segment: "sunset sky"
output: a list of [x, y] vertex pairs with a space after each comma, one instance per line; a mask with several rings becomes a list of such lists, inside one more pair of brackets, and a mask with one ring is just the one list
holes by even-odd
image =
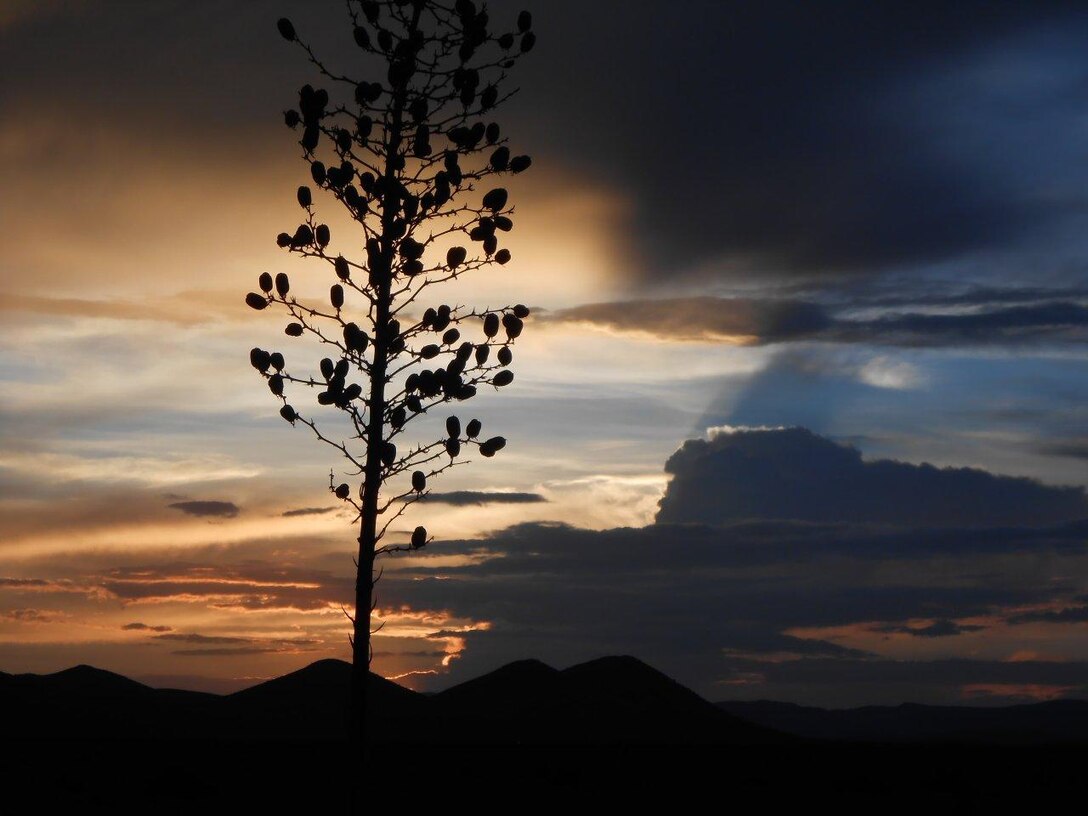
[[[532, 6], [539, 44], [514, 71], [519, 93], [495, 113], [517, 151], [533, 156], [532, 170], [507, 182], [516, 211], [511, 264], [449, 288], [447, 299], [483, 306], [525, 302], [534, 312], [515, 348], [515, 382], [458, 410], [509, 440], [500, 455], [449, 471], [434, 498], [393, 528], [397, 537], [424, 523], [437, 539], [422, 553], [388, 559], [380, 586], [374, 670], [416, 689], [440, 689], [523, 657], [562, 667], [605, 654], [634, 654], [711, 699], [777, 699], [832, 706], [911, 702], [982, 703], [1088, 696], [1088, 10], [1066, 3], [669, 2], [549, 0]], [[157, 685], [227, 692], [349, 650], [343, 605], [353, 602], [353, 519], [326, 490], [336, 453], [286, 422], [247, 358], [251, 347], [284, 348], [283, 317], [244, 306], [260, 272], [288, 272], [300, 292], [324, 293], [333, 280], [276, 247], [275, 236], [299, 223], [295, 191], [310, 175], [282, 115], [315, 73], [275, 29], [283, 15], [331, 62], [349, 73], [358, 54], [341, 1], [0, 0], [0, 620], [0, 672], [49, 672], [84, 662]], [[317, 200], [344, 248], [357, 245], [334, 200]], [[524, 3], [494, 0], [492, 18], [512, 20]]]

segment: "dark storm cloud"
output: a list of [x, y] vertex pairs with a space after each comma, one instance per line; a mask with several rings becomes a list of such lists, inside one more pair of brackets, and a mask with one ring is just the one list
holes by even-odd
[[[1063, 159], [1079, 157], [1073, 142], [1088, 66], [1081, 44], [1088, 35], [1088, 14], [1074, 3], [917, 2], [757, 3], [692, 0], [676, 8], [649, 2], [550, 0], [533, 11], [540, 43], [513, 80], [524, 89], [499, 116], [509, 133], [545, 166], [579, 177], [592, 187], [619, 190], [630, 206], [631, 275], [653, 285], [663, 271], [692, 270], [695, 278], [721, 275], [724, 260], [761, 273], [865, 272], [1004, 248], [1078, 213], [1082, 173]], [[301, 54], [277, 37], [273, 21], [284, 13], [335, 67], [363, 74], [342, 4], [287, 0], [276, 7], [242, 2], [217, 3], [213, 21], [196, 5], [171, 2], [79, 5], [23, 15], [6, 32], [0, 71], [20, 79], [0, 88], [3, 107], [90, 117], [125, 130], [138, 110], [142, 126], [197, 147], [212, 144], [236, 157], [284, 142], [276, 119], [302, 83], [313, 78]], [[523, 2], [492, 1], [492, 20], [509, 23]], [[1020, 70], [1033, 59], [1042, 67], [1034, 72]]]
[[[710, 694], [714, 679], [727, 678], [735, 661], [747, 657], [759, 663], [784, 661], [777, 672], [784, 677], [797, 659], [826, 658], [847, 685], [858, 664], [884, 660], [866, 652], [822, 639], [790, 635], [792, 629], [854, 626], [872, 632], [903, 632], [928, 640], [982, 631], [968, 618], [1001, 615], [1003, 610], [1051, 604], [1088, 583], [1085, 523], [1052, 528], [943, 529], [939, 528], [893, 529], [843, 524], [832, 525], [764, 522], [720, 526], [668, 525], [596, 531], [538, 523], [518, 525], [481, 540], [439, 543], [442, 554], [492, 552], [496, 557], [458, 567], [430, 567], [424, 558], [387, 575], [380, 589], [384, 603], [439, 608], [491, 622], [488, 631], [460, 634], [469, 644], [443, 683], [473, 676], [522, 655], [563, 666], [599, 653], [635, 653]], [[889, 688], [886, 702], [901, 702], [911, 691]], [[957, 679], [948, 676], [942, 682], [947, 693]]]
[[[631, 193], [636, 215], [631, 237], [646, 254], [641, 271], [649, 284], [660, 273], [731, 255], [760, 270], [823, 273], [836, 270], [859, 271], [949, 258], [979, 249], [1006, 246], [1054, 216], [1054, 208], [1029, 182], [1040, 175], [1065, 189], [1060, 168], [1048, 166], [1042, 156], [1001, 150], [1011, 121], [1019, 121], [1041, 145], [1054, 141], [1053, 124], [1072, 125], [1083, 94], [1085, 13], [1067, 3], [900, 3], [698, 2], [667, 10], [661, 5], [553, 2], [538, 13], [542, 59], [528, 67], [526, 83], [539, 106], [538, 120], [556, 132], [549, 145]], [[1070, 55], [1067, 76], [1048, 77], [1047, 92], [1006, 82], [997, 90], [982, 81], [986, 68], [972, 69], [975, 59], [996, 75], [1022, 38], [1025, 48]], [[963, 150], [962, 139], [977, 138], [974, 127], [990, 132], [993, 156]], [[1017, 110], [1030, 109], [1032, 120], [1012, 119]], [[993, 106], [989, 94], [1000, 94], [1007, 107]], [[580, 123], [577, 128], [553, 127], [566, 120]], [[706, 262], [707, 277], [720, 272]]]
[[[668, 340], [709, 341], [721, 340], [762, 345], [803, 340], [910, 347], [1015, 345], [1029, 343], [1088, 343], [1088, 306], [1075, 302], [1059, 301], [987, 308], [952, 314], [906, 312], [865, 319], [838, 316], [832, 306], [817, 302], [737, 298], [699, 297], [695, 298], [640, 300], [587, 304], [553, 312], [544, 318], [551, 321], [592, 324], [620, 331], [645, 333]], [[988, 295], [981, 293], [979, 301], [969, 301], [966, 294], [955, 305], [978, 309]], [[854, 308], [866, 303], [849, 303]], [[906, 295], [898, 303], [906, 304]]]
[[170, 508], [176, 509], [186, 514], [199, 517], [235, 518], [241, 509], [232, 502], [214, 501], [208, 501], [190, 501], [176, 502], [169, 505]]
[[422, 499], [429, 503], [439, 503], [457, 506], [465, 506], [502, 503], [509, 504], [541, 503], [547, 501], [544, 497], [536, 493], [518, 492], [501, 492], [469, 491], [465, 490], [440, 493], [428, 493]]
[[1049, 487], [1028, 479], [995, 476], [983, 470], [964, 468], [940, 468], [884, 460], [865, 462], [858, 450], [838, 444], [800, 428], [721, 434], [710, 440], [689, 440], [666, 462], [666, 472], [674, 475], [661, 502], [657, 521], [721, 523], [749, 518], [774, 518], [829, 522], [835, 521], [920, 526], [980, 526], [1053, 524], [1088, 518], [1088, 500], [1082, 487]]

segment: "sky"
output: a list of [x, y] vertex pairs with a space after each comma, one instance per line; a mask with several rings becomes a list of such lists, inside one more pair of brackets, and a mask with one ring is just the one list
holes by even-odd
[[[711, 699], [775, 699], [834, 707], [911, 702], [980, 704], [1088, 696], [1088, 56], [1088, 10], [1071, 3], [548, 2], [532, 8], [538, 42], [510, 78], [520, 91], [495, 112], [506, 136], [534, 165], [507, 183], [516, 210], [509, 265], [458, 282], [447, 297], [465, 304], [527, 303], [534, 311], [514, 349], [515, 383], [464, 408], [509, 442], [498, 456], [454, 469], [390, 534], [397, 541], [423, 523], [436, 538], [423, 552], [385, 559], [372, 668], [418, 690], [440, 689], [525, 657], [562, 667], [605, 654], [634, 654]], [[342, 2], [0, 1], [0, 499], [0, 672], [48, 672], [85, 662], [157, 685], [227, 692], [348, 651], [344, 606], [353, 601], [353, 517], [328, 492], [329, 469], [344, 470], [334, 452], [285, 422], [248, 360], [250, 347], [281, 348], [282, 322], [243, 304], [261, 272], [290, 273], [299, 293], [321, 293], [331, 283], [274, 244], [299, 221], [295, 191], [310, 175], [282, 115], [314, 72], [274, 25], [285, 14], [327, 60], [350, 73], [359, 58]], [[319, 203], [338, 236], [351, 234], [332, 200]], [[511, 23], [522, 5], [495, 0], [491, 17]]]

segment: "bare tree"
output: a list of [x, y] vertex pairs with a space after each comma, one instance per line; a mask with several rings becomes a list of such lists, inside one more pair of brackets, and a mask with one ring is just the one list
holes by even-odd
[[[502, 436], [482, 437], [481, 422], [446, 413], [442, 431], [411, 441], [415, 421], [448, 404], [466, 402], [485, 386], [499, 388], [511, 384], [512, 347], [530, 310], [521, 305], [485, 309], [426, 302], [434, 287], [511, 258], [499, 239], [513, 227], [507, 191], [491, 178], [528, 169], [530, 157], [513, 154], [491, 113], [515, 92], [506, 87], [507, 73], [535, 43], [530, 13], [522, 11], [511, 28], [497, 34], [487, 11], [470, 0], [350, 0], [347, 4], [364, 77], [343, 75], [322, 61], [286, 18], [278, 21], [279, 34], [299, 47], [330, 88], [301, 87], [297, 107], [285, 111], [286, 125], [300, 133], [299, 144], [315, 187], [345, 207], [357, 232], [335, 243], [329, 227], [320, 221], [310, 185], [298, 187], [297, 197], [304, 214], [301, 224], [276, 239], [285, 251], [326, 264], [332, 282], [327, 303], [306, 302], [293, 295], [288, 275], [263, 273], [245, 302], [256, 311], [276, 307], [290, 315], [284, 333], [292, 338], [311, 337], [328, 350], [315, 375], [288, 364], [283, 353], [253, 348], [250, 360], [283, 404], [279, 414], [294, 426], [304, 426], [342, 457], [347, 480], [338, 484], [330, 473], [330, 491], [354, 509], [359, 527], [355, 611], [348, 615], [353, 625], [350, 737], [363, 753], [367, 737], [366, 707], [377, 556], [423, 548], [432, 538], [418, 525], [408, 538], [382, 543], [408, 508], [426, 496], [435, 478], [462, 462], [472, 449], [491, 458], [507, 444]], [[314, 403], [332, 409], [320, 421]], [[349, 256], [351, 247], [366, 248], [359, 258]]]

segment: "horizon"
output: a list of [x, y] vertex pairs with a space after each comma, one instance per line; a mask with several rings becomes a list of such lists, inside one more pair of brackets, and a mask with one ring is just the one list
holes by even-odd
[[[631, 654], [711, 701], [765, 699], [831, 708], [914, 703], [979, 706], [1088, 697], [1088, 220], [1082, 190], [1088, 180], [1088, 11], [1057, 3], [742, 4], [695, 1], [664, 13], [658, 3], [495, 2], [487, 5], [503, 21], [529, 7], [540, 42], [511, 75], [519, 92], [495, 114], [517, 150], [533, 156], [532, 171], [507, 180], [516, 210], [510, 264], [440, 290], [452, 303], [524, 303], [533, 311], [514, 349], [516, 380], [463, 407], [508, 444], [497, 457], [452, 470], [392, 531], [404, 543], [418, 523], [436, 536], [426, 549], [384, 561], [372, 670], [419, 692], [444, 689], [522, 658], [567, 667], [604, 655]], [[95, 0], [58, 0], [0, 8], [2, 219], [12, 239], [0, 271], [0, 672], [42, 674], [81, 664], [198, 691], [275, 678], [325, 658], [350, 659], [343, 605], [354, 602], [351, 515], [326, 489], [341, 460], [285, 422], [249, 364], [249, 348], [283, 344], [282, 321], [249, 310], [243, 300], [261, 272], [288, 273], [301, 294], [324, 293], [330, 280], [276, 248], [276, 234], [299, 220], [295, 189], [310, 177], [282, 117], [313, 70], [275, 31], [284, 13], [338, 65], [355, 65], [350, 23], [339, 2], [222, 3], [213, 25], [200, 10], [167, 0], [124, 7]], [[319, 201], [340, 248], [357, 242], [329, 201]]]

